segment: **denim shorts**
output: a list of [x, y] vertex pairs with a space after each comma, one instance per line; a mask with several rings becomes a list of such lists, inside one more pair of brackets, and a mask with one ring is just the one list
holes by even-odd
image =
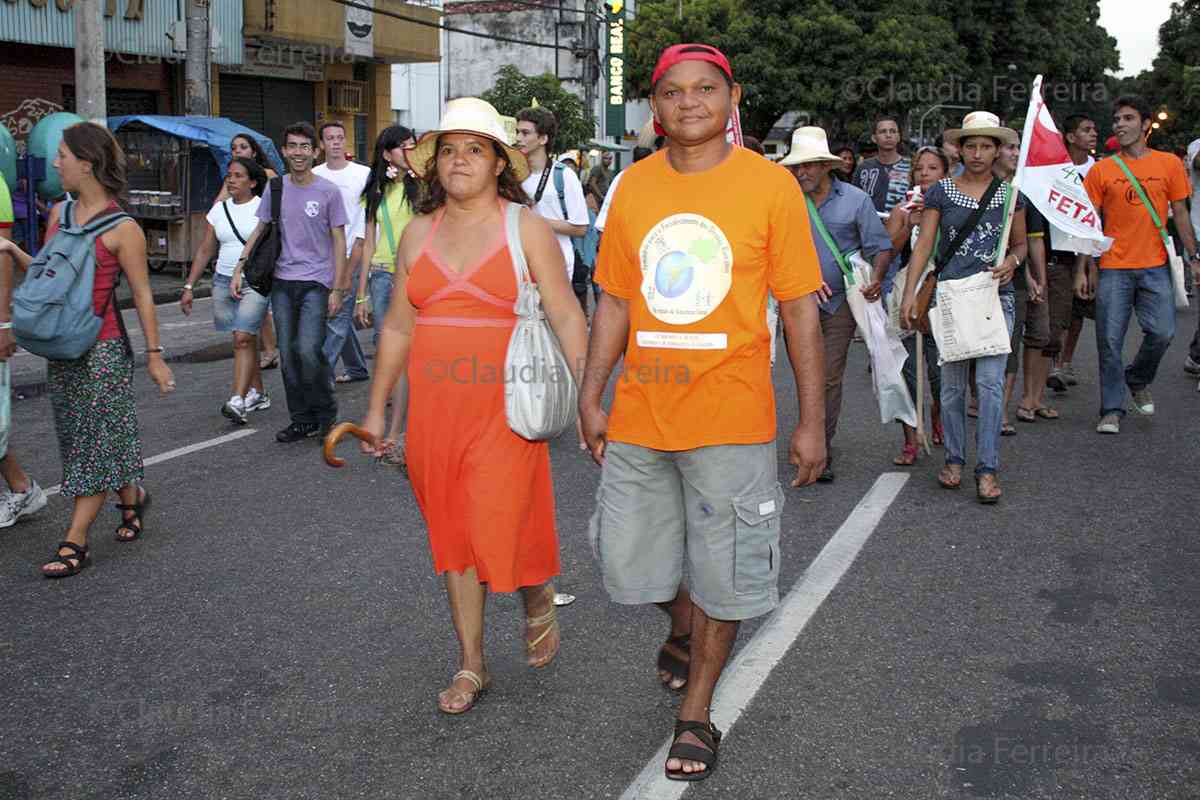
[[239, 301], [230, 295], [231, 277], [215, 273], [212, 288], [214, 324], [217, 331], [224, 332], [236, 331], [257, 335], [269, 306], [269, 299], [243, 284], [242, 297]]
[[712, 446], [677, 452], [660, 451], [621, 442], [607, 443], [596, 507], [589, 529], [589, 539], [602, 574], [604, 586], [615, 603], [636, 605], [671, 601], [676, 595], [687, 565], [687, 583], [693, 601], [712, 619], [741, 620], [767, 614], [779, 604], [778, 579], [781, 558], [780, 533], [784, 494], [777, 480], [776, 443]]

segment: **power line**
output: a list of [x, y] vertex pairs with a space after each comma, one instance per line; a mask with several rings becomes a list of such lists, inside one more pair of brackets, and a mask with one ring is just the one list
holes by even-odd
[[477, 31], [453, 27], [408, 16], [388, 10], [376, 8], [351, 0], [330, 0], [330, 2], [367, 11], [419, 25], [475, 37], [513, 44], [559, 50], [575, 53], [577, 48], [495, 35]]

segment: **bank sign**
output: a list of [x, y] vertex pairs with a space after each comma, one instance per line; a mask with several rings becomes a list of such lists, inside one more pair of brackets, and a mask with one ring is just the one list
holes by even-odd
[[[163, 0], [102, 0], [105, 51], [148, 59], [181, 60], [186, 49], [186, 41], [174, 39], [183, 37], [182, 13], [176, 3]], [[24, 44], [66, 48], [74, 48], [74, 9], [80, 0], [0, 0], [0, 40]], [[239, 64], [242, 59], [243, 0], [208, 0], [210, 19], [215, 47], [213, 62], [219, 64]]]
[[608, 41], [606, 71], [608, 89], [606, 99], [606, 130], [608, 135], [619, 139], [624, 135], [626, 122], [625, 109], [624, 49], [625, 19], [625, 0], [611, 0], [607, 17], [607, 37]]

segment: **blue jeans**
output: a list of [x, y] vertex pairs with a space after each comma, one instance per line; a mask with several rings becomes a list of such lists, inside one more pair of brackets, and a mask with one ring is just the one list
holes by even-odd
[[[1100, 269], [1096, 298], [1096, 331], [1101, 383], [1101, 416], [1110, 414], [1125, 415], [1125, 385], [1132, 391], [1140, 391], [1153, 383], [1159, 364], [1175, 334], [1176, 316], [1172, 282], [1168, 266], [1139, 269]], [[1145, 336], [1132, 363], [1128, 368], [1123, 368], [1122, 352], [1131, 313], [1135, 313]]]
[[[369, 377], [369, 372], [366, 366], [364, 354], [355, 332], [353, 317], [355, 301], [355, 290], [344, 293], [342, 306], [337, 315], [328, 321], [328, 331], [325, 339], [324, 353], [331, 366], [335, 366], [340, 355], [347, 373], [352, 379], [364, 379]], [[351, 287], [357, 287], [359, 277], [357, 269], [351, 281]]]
[[368, 276], [368, 291], [370, 298], [373, 323], [373, 342], [377, 352], [378, 350], [380, 332], [390, 306], [391, 296], [394, 284], [394, 273], [378, 269], [372, 269]]
[[337, 403], [333, 391], [332, 367], [323, 350], [326, 336], [329, 289], [317, 282], [274, 279], [271, 302], [289, 413], [293, 422], [305, 424], [331, 424], [337, 416]]
[[[976, 364], [976, 383], [979, 405], [976, 435], [977, 462], [975, 476], [998, 472], [1000, 435], [1003, 418], [1003, 401], [1006, 364], [1009, 356], [1003, 354], [944, 364], [941, 368], [941, 413], [944, 431], [945, 464], [965, 465], [966, 411], [970, 365]], [[1000, 298], [1010, 337], [1014, 326], [1015, 306], [1013, 294], [1001, 294]]]

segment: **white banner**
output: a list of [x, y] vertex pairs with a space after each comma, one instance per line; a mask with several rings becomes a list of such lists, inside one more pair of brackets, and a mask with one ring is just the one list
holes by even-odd
[[[372, 10], [353, 6], [345, 6], [345, 51], [349, 54], [370, 58], [374, 56], [373, 40], [374, 24], [374, 14]], [[374, 7], [374, 0], [355, 0], [360, 5]]]

